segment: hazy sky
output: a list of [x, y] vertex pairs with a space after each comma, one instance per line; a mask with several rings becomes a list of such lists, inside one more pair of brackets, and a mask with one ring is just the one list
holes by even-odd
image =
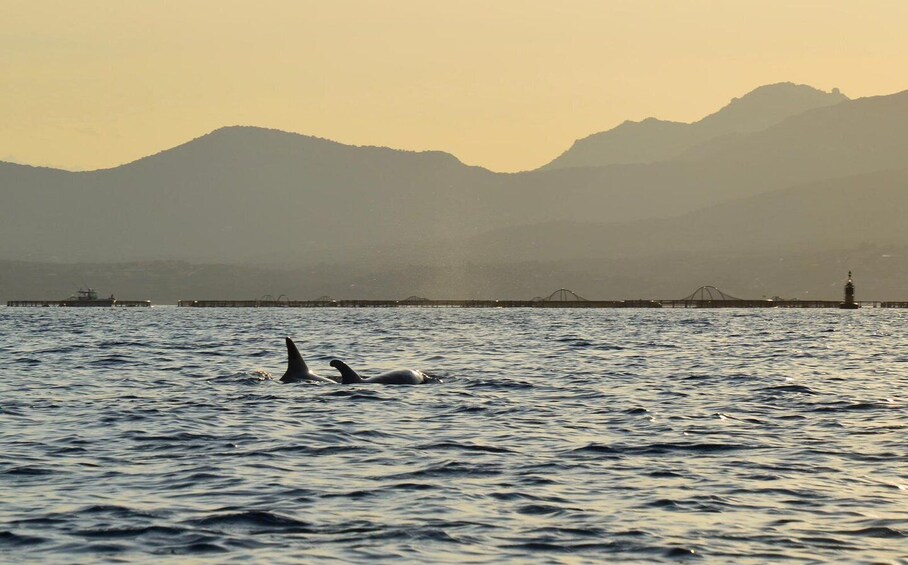
[[351, 144], [446, 150], [467, 163], [507, 171], [535, 168], [557, 156], [577, 138], [649, 116], [684, 121], [696, 120], [759, 85], [785, 81], [809, 84], [825, 90], [838, 86], [850, 98], [908, 90], [908, 3], [904, 0], [663, 0], [284, 0], [233, 1], [229, 0], [0, 0], [0, 160], [86, 169], [117, 165], [183, 142], [224, 125], [258, 125], [324, 137]]

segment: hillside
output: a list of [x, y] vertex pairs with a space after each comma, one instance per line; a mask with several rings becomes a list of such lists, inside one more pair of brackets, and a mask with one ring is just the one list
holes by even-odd
[[[671, 218], [606, 224], [570, 222], [554, 222], [505, 228], [489, 232], [460, 243], [459, 247], [472, 250], [467, 260], [485, 263], [512, 261], [538, 261], [667, 256], [672, 255], [735, 255], [807, 253], [813, 250], [845, 249], [857, 246], [908, 246], [908, 224], [902, 220], [908, 215], [908, 169], [904, 168], [817, 182], [730, 201]], [[432, 250], [423, 250], [424, 255], [432, 255]]]
[[597, 133], [576, 141], [571, 148], [541, 169], [548, 170], [576, 167], [599, 167], [617, 164], [648, 163], [670, 160], [703, 143], [731, 134], [761, 131], [803, 112], [844, 102], [849, 99], [836, 90], [827, 93], [808, 86], [789, 83], [761, 86], [740, 98], [735, 99], [722, 109], [694, 123], [672, 122], [649, 118], [639, 122], [628, 121], [608, 131]]
[[[903, 167], [908, 145], [908, 92], [889, 96], [860, 99], [811, 110], [757, 132], [728, 136], [719, 142], [703, 144], [670, 161], [502, 174], [467, 165], [442, 152], [411, 152], [372, 147], [355, 147], [291, 133], [247, 127], [224, 128], [177, 147], [114, 169], [77, 173], [0, 163], [0, 258], [44, 262], [110, 262], [176, 260], [200, 263], [239, 263], [288, 268], [348, 262], [400, 261], [435, 242], [423, 264], [459, 264], [494, 237], [483, 235], [515, 229], [515, 243], [500, 259], [533, 258], [541, 238], [519, 232], [530, 224], [539, 234], [550, 233], [556, 249], [566, 249], [562, 239], [603, 252], [647, 254], [664, 248], [662, 225], [679, 225], [668, 239], [684, 241], [682, 222], [691, 225], [690, 248], [708, 248], [710, 239], [736, 241], [722, 230], [736, 230], [753, 219], [760, 225], [785, 225], [770, 242], [783, 247], [801, 244], [798, 226], [819, 230], [837, 218], [854, 218], [855, 200], [870, 202], [867, 240], [901, 242], [900, 224], [900, 179], [872, 197], [875, 181], [854, 176]], [[764, 204], [759, 195], [808, 183], [817, 183], [805, 199], [756, 214]], [[638, 232], [620, 230], [570, 236], [573, 224], [640, 223]], [[752, 197], [744, 211], [712, 207]], [[826, 244], [845, 244], [824, 235]]]
[[419, 217], [459, 195], [447, 189], [448, 184], [471, 185], [475, 179], [495, 176], [485, 170], [464, 166], [452, 156], [436, 152], [416, 153], [369, 147], [353, 147], [310, 137], [257, 128], [224, 128], [173, 149], [114, 169], [75, 173], [9, 166], [0, 169], [0, 189], [10, 206], [0, 210], [0, 256], [21, 259], [100, 261], [173, 258], [200, 260], [248, 260], [261, 256], [289, 253], [303, 257], [324, 247], [335, 249], [349, 241], [369, 240], [378, 229], [384, 242], [409, 237], [414, 228], [410, 222], [392, 220], [391, 209], [409, 207], [409, 214]]

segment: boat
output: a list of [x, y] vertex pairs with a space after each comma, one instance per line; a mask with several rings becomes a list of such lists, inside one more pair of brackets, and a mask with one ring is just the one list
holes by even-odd
[[92, 288], [79, 289], [77, 293], [62, 301], [60, 306], [77, 307], [110, 307], [118, 303], [113, 294], [108, 298], [99, 298], [96, 290]]

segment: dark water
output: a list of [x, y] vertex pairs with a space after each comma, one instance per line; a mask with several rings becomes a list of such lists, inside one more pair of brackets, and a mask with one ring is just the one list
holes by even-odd
[[[908, 315], [897, 311], [416, 310], [0, 309], [0, 562], [282, 562], [390, 558], [421, 562], [825, 562], [908, 563]], [[416, 367], [444, 379], [443, 384], [413, 386], [281, 384], [256, 372], [264, 369], [279, 377], [285, 367], [284, 334], [295, 338], [312, 369], [330, 375], [329, 360], [337, 355], [365, 374], [400, 367]]]

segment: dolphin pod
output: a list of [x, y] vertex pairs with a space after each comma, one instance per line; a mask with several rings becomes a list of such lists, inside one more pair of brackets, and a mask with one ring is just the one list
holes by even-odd
[[[329, 364], [340, 372], [340, 382], [344, 384], [365, 383], [398, 384], [422, 384], [438, 380], [433, 378], [420, 371], [405, 369], [388, 372], [368, 378], [363, 378], [342, 361], [335, 359]], [[318, 375], [312, 372], [307, 366], [295, 344], [290, 338], [285, 338], [288, 354], [288, 368], [279, 381], [286, 383], [301, 382], [305, 381], [312, 382], [338, 383], [336, 379]]]

